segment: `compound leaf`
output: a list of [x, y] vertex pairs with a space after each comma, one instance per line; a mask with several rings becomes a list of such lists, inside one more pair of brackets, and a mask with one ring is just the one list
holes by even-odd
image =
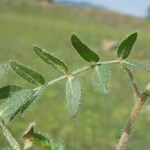
[[72, 34], [71, 38], [71, 42], [73, 46], [77, 51], [82, 58], [89, 62], [98, 62], [100, 58], [99, 57], [96, 53], [86, 46], [77, 36], [78, 35]]
[[37, 85], [41, 84], [42, 86], [45, 82], [45, 80], [43, 76], [37, 72], [30, 69], [24, 66], [23, 65], [13, 61], [12, 60], [10, 64], [12, 68], [12, 69], [21, 77], [29, 82], [30, 82]]
[[0, 99], [4, 99], [9, 97], [13, 95], [15, 93], [23, 89], [19, 86], [13, 85], [9, 85], [1, 88], [0, 89]]
[[7, 74], [9, 71], [10, 66], [7, 64], [4, 64], [0, 65], [0, 80], [4, 78]]
[[99, 65], [101, 66], [96, 66], [94, 70], [92, 78], [93, 82], [93, 85], [96, 91], [100, 92], [105, 94], [108, 93], [108, 85], [110, 77], [110, 71], [108, 65]]
[[122, 62], [122, 66], [127, 68], [131, 71], [139, 71], [150, 72], [150, 67], [148, 67], [134, 60], [127, 60]]
[[138, 34], [137, 32], [130, 34], [119, 46], [117, 53], [118, 57], [121, 57], [122, 55], [122, 59], [126, 59], [129, 55], [137, 38]]
[[68, 108], [70, 115], [72, 118], [75, 118], [77, 114], [79, 107], [81, 94], [81, 90], [80, 83], [78, 79], [72, 76], [68, 78], [66, 85], [66, 96]]
[[61, 60], [55, 56], [51, 54], [45, 50], [44, 50], [39, 47], [35, 45], [34, 44], [33, 48], [36, 54], [45, 62], [50, 65], [54, 68], [61, 72], [66, 73], [68, 72], [68, 68], [66, 64]]

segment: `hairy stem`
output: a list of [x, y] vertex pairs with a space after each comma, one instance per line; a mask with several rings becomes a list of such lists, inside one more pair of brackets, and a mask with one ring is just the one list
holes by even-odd
[[73, 71], [68, 75], [64, 75], [60, 77], [55, 79], [48, 82], [45, 86], [48, 87], [53, 84], [60, 81], [61, 80], [65, 79], [66, 78], [70, 75], [74, 76], [83, 72], [91, 69], [95, 66], [97, 66], [105, 64], [118, 64], [121, 62], [118, 60], [110, 60], [112, 61], [108, 61], [98, 62], [92, 65], [91, 64], [87, 66], [76, 69], [78, 70]]
[[135, 101], [137, 102], [135, 103], [131, 113], [128, 121], [122, 133], [121, 137], [117, 146], [117, 150], [124, 150], [127, 143], [129, 139], [131, 132], [132, 129], [134, 125], [136, 119], [144, 103], [144, 101], [138, 100], [139, 101]]
[[145, 102], [147, 98], [149, 93], [150, 93], [150, 82], [146, 88], [145, 87], [145, 92], [141, 94], [141, 98], [139, 98], [136, 100], [131, 112], [130, 116], [126, 125], [123, 131], [120, 139], [117, 146], [116, 147], [117, 150], [125, 150], [125, 147], [130, 137], [131, 133], [132, 130], [136, 120], [141, 110], [143, 105]]
[[[80, 68], [74, 71], [69, 74], [67, 74], [63, 75], [58, 78], [54, 79], [50, 81], [45, 84], [45, 87], [48, 87], [55, 83], [56, 83], [62, 80], [67, 78], [67, 77], [71, 75], [72, 76], [74, 76], [78, 74], [93, 68], [93, 67], [104, 64], [116, 64], [121, 62], [118, 60], [112, 60], [110, 61], [98, 62], [94, 64], [91, 64], [87, 66]], [[15, 150], [20, 150], [20, 147], [17, 141], [12, 135], [3, 122], [3, 121], [0, 120], [0, 126], [2, 130], [4, 135], [12, 148]], [[39, 87], [35, 89], [41, 88]]]
[[17, 141], [10, 132], [1, 120], [0, 121], [0, 126], [2, 130], [3, 134], [6, 138], [11, 147], [15, 150], [20, 150], [20, 147]]
[[140, 98], [141, 98], [141, 94], [136, 83], [132, 73], [128, 68], [124, 68], [128, 74], [130, 80], [132, 85], [133, 93], [135, 97], [136, 100]]

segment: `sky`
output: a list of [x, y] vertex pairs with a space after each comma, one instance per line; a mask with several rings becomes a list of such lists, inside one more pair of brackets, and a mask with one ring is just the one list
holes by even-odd
[[147, 9], [149, 5], [150, 7], [150, 0], [55, 0], [57, 1], [61, 1], [61, 2], [65, 1], [72, 2], [87, 2], [93, 5], [97, 6], [99, 5], [111, 10], [125, 14], [127, 14], [140, 17], [145, 17], [147, 13]]

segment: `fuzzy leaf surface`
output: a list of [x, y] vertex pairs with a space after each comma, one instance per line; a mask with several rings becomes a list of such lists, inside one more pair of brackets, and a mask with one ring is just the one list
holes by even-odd
[[75, 118], [77, 114], [79, 108], [81, 93], [80, 81], [76, 78], [72, 76], [70, 77], [69, 77], [66, 83], [66, 96], [68, 108], [70, 115], [72, 118]]
[[72, 34], [71, 38], [71, 42], [73, 46], [79, 54], [83, 59], [89, 62], [98, 62], [100, 58], [99, 57], [98, 55], [83, 43], [77, 36], [78, 35]]
[[33, 93], [31, 97], [30, 96], [30, 100], [29, 98], [28, 100], [22, 107], [21, 111], [19, 112], [24, 113], [24, 111], [30, 107], [31, 107], [31, 105], [35, 103], [42, 95], [44, 89], [45, 88], [41, 87], [37, 89], [35, 89], [34, 88]]
[[118, 57], [121, 57], [122, 55], [122, 59], [126, 59], [129, 55], [137, 38], [138, 34], [137, 32], [130, 34], [127, 38], [123, 40], [123, 41], [119, 46], [117, 53]]
[[36, 54], [46, 63], [50, 65], [54, 68], [58, 70], [60, 72], [67, 73], [68, 72], [68, 68], [66, 64], [61, 60], [55, 56], [49, 53], [48, 51], [44, 50], [41, 48], [35, 45], [34, 44], [33, 48]]
[[30, 82], [37, 85], [41, 84], [42, 86], [45, 82], [45, 80], [43, 76], [37, 72], [31, 69], [26, 67], [23, 65], [13, 61], [11, 61], [11, 68], [21, 77], [29, 82]]
[[9, 85], [1, 88], [0, 89], [0, 99], [4, 99], [9, 97], [13, 95], [15, 93], [23, 89], [19, 86], [13, 85]]
[[96, 66], [95, 68], [92, 76], [93, 84], [94, 87], [97, 92], [100, 92], [105, 94], [108, 93], [108, 85], [110, 77], [110, 71], [108, 65], [99, 65], [101, 66]]
[[0, 80], [4, 78], [7, 74], [9, 71], [10, 66], [7, 64], [4, 64], [0, 65]]
[[139, 71], [150, 72], [150, 67], [148, 67], [134, 60], [127, 60], [122, 62], [122, 66], [127, 68], [131, 71], [133, 72], [134, 71]]
[[[38, 97], [35, 97], [35, 93], [36, 93], [35, 91], [31, 89], [26, 89], [28, 90], [23, 90], [16, 93], [6, 101], [0, 105], [0, 117], [1, 117], [5, 124], [10, 122], [19, 112], [22, 112], [30, 106], [29, 104], [32, 104], [33, 102]], [[31, 102], [32, 100], [32, 103]]]

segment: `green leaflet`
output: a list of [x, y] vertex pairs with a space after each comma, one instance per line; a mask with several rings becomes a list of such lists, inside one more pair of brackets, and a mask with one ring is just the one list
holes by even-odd
[[108, 93], [108, 84], [110, 77], [110, 71], [108, 67], [108, 65], [99, 65], [101, 66], [96, 66], [93, 73], [92, 77], [93, 85], [96, 91], [100, 92], [105, 94]]
[[66, 96], [68, 108], [70, 115], [72, 118], [75, 118], [77, 114], [79, 107], [81, 94], [81, 90], [80, 83], [78, 79], [72, 76], [68, 78], [66, 85]]
[[44, 149], [47, 150], [52, 150], [51, 145], [50, 139], [44, 135], [43, 135], [39, 133], [34, 133], [31, 140], [32, 143], [38, 145]]
[[4, 78], [7, 74], [9, 71], [10, 66], [7, 64], [4, 64], [0, 65], [0, 80]]
[[40, 145], [38, 146], [42, 147], [43, 150], [63, 150], [64, 149], [62, 144], [58, 143], [54, 143], [52, 139], [47, 136], [40, 133], [34, 133], [31, 139], [31, 142], [36, 145]]
[[126, 59], [129, 55], [137, 38], [138, 34], [137, 32], [130, 34], [119, 46], [117, 53], [118, 57], [121, 57], [122, 55], [122, 59]]
[[23, 90], [16, 93], [6, 101], [0, 105], [0, 116], [4, 122], [4, 123], [8, 123], [9, 122], [20, 112], [22, 112], [30, 106], [29, 104], [31, 104], [38, 98], [34, 95], [38, 94], [33, 90], [31, 89], [26, 89], [28, 90]]
[[37, 72], [30, 69], [16, 62], [12, 61], [11, 60], [10, 66], [11, 64], [12, 69], [21, 77], [26, 80], [34, 84], [39, 85], [39, 84], [43, 85], [45, 82], [45, 81], [44, 77]]
[[[29, 126], [29, 129], [23, 134], [24, 142], [24, 148], [28, 147], [29, 148], [34, 144], [39, 146], [40, 147], [44, 150], [63, 150], [64, 148], [64, 146], [60, 143], [55, 143], [52, 139], [45, 135], [37, 132], [35, 132], [34, 127], [32, 124], [30, 128]], [[30, 144], [30, 145], [28, 144], [29, 142]]]
[[34, 44], [33, 48], [36, 54], [45, 62], [50, 65], [54, 68], [61, 72], [66, 73], [68, 72], [68, 68], [66, 64], [61, 60], [53, 55], [49, 53], [45, 50], [44, 50], [39, 47], [35, 45]]
[[0, 106], [0, 115], [2, 119], [5, 123], [7, 123], [13, 119], [17, 113], [19, 113], [22, 108], [23, 105], [29, 100], [33, 93], [33, 91], [31, 90], [22, 90], [24, 91], [20, 91], [16, 93], [6, 101]]
[[23, 89], [19, 86], [13, 85], [9, 85], [1, 88], [0, 89], [0, 99], [4, 99], [9, 97], [13, 95], [15, 93]]
[[43, 150], [63, 150], [64, 148], [64, 146], [60, 143], [55, 143], [52, 139], [45, 135], [40, 133], [34, 133], [32, 137], [31, 141], [33, 144], [38, 145], [41, 147], [42, 147]]
[[41, 88], [33, 89], [33, 94], [29, 100], [23, 105], [21, 111], [20, 112], [22, 113], [27, 109], [34, 103], [37, 101], [35, 100], [38, 100], [42, 95], [44, 88], [45, 87], [39, 87]]
[[73, 46], [77, 51], [82, 58], [89, 62], [98, 62], [100, 58], [99, 57], [96, 53], [86, 46], [77, 36], [78, 35], [72, 34], [71, 38], [71, 42]]
[[150, 67], [148, 67], [134, 60], [125, 60], [127, 61], [122, 61], [122, 66], [127, 68], [131, 71], [141, 71], [150, 72]]

